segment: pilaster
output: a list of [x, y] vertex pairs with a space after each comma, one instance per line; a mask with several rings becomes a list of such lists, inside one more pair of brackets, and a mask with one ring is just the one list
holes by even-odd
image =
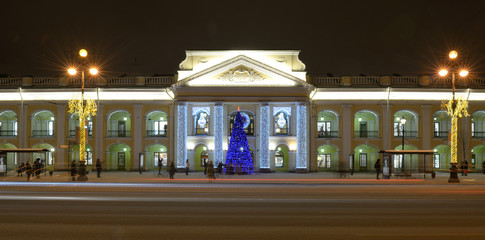
[[260, 124], [260, 133], [259, 137], [260, 147], [260, 171], [263, 172], [269, 172], [270, 170], [269, 151], [269, 145], [270, 123], [270, 108], [268, 104], [269, 103], [261, 103], [260, 108], [260, 116], [259, 120]]
[[349, 169], [350, 168], [349, 161], [349, 155], [352, 154], [352, 128], [353, 130], [352, 123], [353, 118], [352, 115], [352, 105], [342, 105], [342, 127], [343, 151], [343, 160], [342, 164], [339, 164], [340, 168], [339, 170], [343, 170], [345, 171]]
[[134, 143], [132, 155], [132, 169], [139, 169], [140, 165], [139, 153], [143, 152], [142, 151], [142, 147], [143, 125], [143, 117], [142, 115], [143, 105], [139, 104], [135, 104], [133, 105], [134, 109], [134, 120], [133, 118], [134, 127], [133, 125], [134, 130], [133, 137]]

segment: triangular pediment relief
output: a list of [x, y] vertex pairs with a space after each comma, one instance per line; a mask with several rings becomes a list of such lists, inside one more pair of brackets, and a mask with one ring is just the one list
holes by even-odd
[[305, 86], [310, 85], [305, 82], [305, 72], [299, 72], [283, 71], [253, 59], [244, 55], [240, 55], [233, 58], [215, 65], [199, 70], [196, 72], [192, 70], [188, 72], [179, 71], [179, 76], [183, 77], [175, 84], [175, 87], [189, 86], [194, 87], [221, 87], [256, 86], [277, 86], [282, 87]]

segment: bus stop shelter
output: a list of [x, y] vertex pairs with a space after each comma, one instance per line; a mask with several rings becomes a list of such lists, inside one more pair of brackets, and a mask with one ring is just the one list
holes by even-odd
[[[36, 153], [44, 154], [44, 161], [46, 160], [47, 156], [47, 152], [51, 151], [47, 149], [37, 148], [19, 148], [17, 149], [0, 149], [0, 176], [6, 176], [8, 171], [7, 170], [7, 162], [12, 163], [13, 167], [14, 165], [16, 170], [17, 166], [13, 163], [14, 159], [8, 159], [8, 153], [13, 153], [17, 154], [17, 159], [32, 159], [32, 162], [33, 161], [32, 157], [29, 158], [24, 155], [28, 155], [32, 156], [35, 152]], [[47, 164], [44, 164], [44, 169], [46, 165]]]
[[[382, 173], [384, 179], [389, 179], [392, 175], [395, 168], [393, 165], [393, 157], [397, 155], [405, 156], [408, 155], [418, 155], [418, 160], [417, 165], [415, 169], [409, 169], [409, 171], [400, 172], [399, 174], [405, 176], [411, 176], [413, 172], [418, 173], [422, 173], [425, 179], [427, 173], [432, 173], [432, 157], [434, 153], [434, 150], [382, 150], [378, 153], [382, 154]], [[431, 161], [427, 162], [426, 160], [426, 156], [430, 156]], [[406, 157], [403, 157], [403, 161], [405, 161]], [[408, 162], [407, 164], [411, 165], [411, 162]]]

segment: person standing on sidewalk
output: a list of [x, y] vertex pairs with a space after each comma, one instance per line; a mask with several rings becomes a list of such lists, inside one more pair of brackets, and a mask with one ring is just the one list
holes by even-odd
[[96, 164], [97, 176], [98, 178], [102, 176], [100, 176], [102, 169], [102, 164], [99, 158], [96, 160]]
[[71, 164], [71, 169], [70, 169], [72, 180], [72, 181], [76, 181], [76, 178], [75, 178], [77, 174], [77, 168], [75, 160], [73, 160]]
[[204, 159], [204, 164], [203, 162], [204, 170], [204, 175], [207, 175], [207, 169], [208, 165], [206, 159]]
[[158, 166], [159, 170], [158, 175], [163, 175], [161, 174], [162, 164], [162, 160], [160, 157], [158, 160]]
[[185, 168], [186, 172], [186, 175], [188, 175], [190, 165], [188, 159], [186, 161], [186, 170]]
[[173, 162], [172, 162], [169, 168], [169, 173], [170, 179], [174, 179], [174, 175], [176, 171], [176, 169]]
[[30, 164], [28, 160], [25, 165], [25, 170], [27, 178], [27, 181], [30, 181], [30, 177], [32, 173], [32, 169]]
[[374, 167], [376, 171], [377, 177], [376, 175], [376, 179], [379, 179], [379, 174], [381, 173], [382, 165], [380, 161], [380, 159], [377, 159], [376, 163], [375, 163]]

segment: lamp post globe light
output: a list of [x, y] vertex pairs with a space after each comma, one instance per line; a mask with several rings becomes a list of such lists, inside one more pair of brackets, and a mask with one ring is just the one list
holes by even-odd
[[[88, 54], [87, 50], [82, 49], [78, 52], [82, 59], [81, 67], [80, 65], [79, 70], [81, 73], [81, 94], [80, 98], [74, 96], [69, 102], [69, 113], [76, 113], [79, 118], [79, 138], [80, 160], [79, 158], [80, 165], [78, 181], [87, 181], [86, 170], [86, 161], [85, 157], [86, 147], [86, 118], [91, 116], [95, 116], [97, 111], [97, 105], [93, 99], [85, 99], [84, 93], [85, 77], [84, 71], [88, 70], [86, 63], [86, 58]], [[68, 69], [68, 73], [73, 76], [77, 76], [78, 70], [74, 68]], [[95, 75], [99, 72], [96, 68], [89, 69], [90, 74]]]
[[440, 76], [444, 77], [451, 73], [452, 85], [452, 99], [448, 101], [445, 100], [442, 105], [443, 110], [445, 110], [451, 118], [451, 128], [450, 132], [451, 138], [450, 145], [451, 143], [451, 148], [450, 177], [448, 181], [450, 183], [460, 183], [457, 172], [458, 154], [457, 145], [458, 118], [470, 116], [467, 111], [468, 105], [468, 101], [463, 98], [455, 98], [455, 75], [458, 71], [459, 76], [464, 77], [468, 76], [468, 71], [464, 69], [458, 69], [456, 60], [458, 57], [458, 52], [454, 50], [449, 53], [449, 69], [442, 69], [438, 72]]

